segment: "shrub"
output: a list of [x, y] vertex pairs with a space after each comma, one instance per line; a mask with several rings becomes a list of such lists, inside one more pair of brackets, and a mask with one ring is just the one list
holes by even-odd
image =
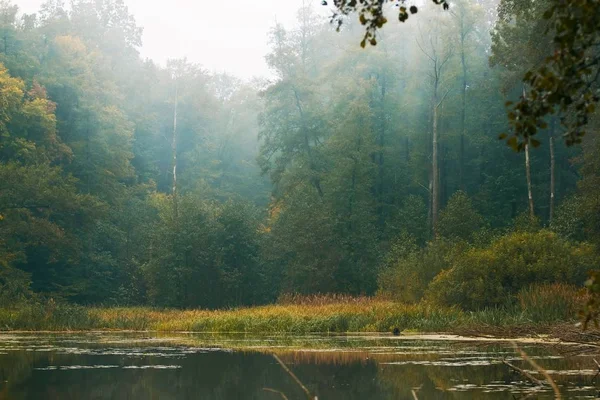
[[580, 197], [573, 196], [573, 197], [567, 199], [558, 206], [550, 226], [552, 230], [568, 240], [583, 240], [585, 236], [585, 217], [581, 211], [584, 207]]
[[483, 227], [484, 219], [474, 208], [471, 200], [465, 192], [459, 191], [452, 195], [445, 209], [441, 212], [437, 228], [439, 235], [444, 238], [451, 240], [460, 240], [471, 241], [479, 230]]
[[597, 265], [598, 258], [593, 247], [586, 244], [574, 244], [549, 231], [542, 230], [538, 232], [515, 232], [497, 239], [488, 247], [470, 250], [456, 259], [451, 268], [445, 270], [438, 275], [429, 286], [425, 297], [441, 305], [458, 305], [471, 310], [515, 303], [518, 292], [535, 283], [541, 284], [562, 283], [580, 285], [584, 282], [587, 271]]
[[416, 249], [392, 262], [388, 261], [388, 266], [382, 270], [378, 278], [379, 291], [377, 295], [387, 298], [407, 303], [415, 303], [422, 299], [428, 285], [439, 272], [450, 267], [456, 257], [464, 251], [467, 245], [463, 242], [453, 243], [442, 240], [429, 243], [425, 249]]
[[7, 265], [0, 264], [0, 307], [7, 308], [17, 308], [23, 304], [33, 300], [35, 296], [30, 287], [31, 283], [30, 275], [25, 272]]

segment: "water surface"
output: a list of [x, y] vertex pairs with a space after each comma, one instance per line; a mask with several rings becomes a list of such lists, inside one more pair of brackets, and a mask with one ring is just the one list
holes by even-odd
[[[494, 399], [553, 398], [552, 390], [535, 386], [505, 365], [503, 359], [536, 375], [532, 367], [523, 361], [509, 342], [462, 341], [451, 337], [444, 340], [427, 340], [419, 337], [327, 336], [279, 337], [275, 336], [187, 334], [174, 335], [142, 334], [89, 333], [85, 334], [0, 334], [0, 399], [260, 399], [269, 400], [282, 399], [281, 392], [289, 399], [307, 399], [301, 389], [270, 354], [275, 352], [290, 369], [320, 400], [379, 399], [413, 399], [412, 390], [422, 399]], [[598, 393], [594, 378], [598, 370], [590, 353], [573, 356], [574, 346], [545, 345], [523, 342], [519, 346], [552, 375], [566, 398], [595, 398]]]

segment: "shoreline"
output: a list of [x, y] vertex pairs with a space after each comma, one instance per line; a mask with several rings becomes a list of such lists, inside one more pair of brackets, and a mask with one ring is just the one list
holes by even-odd
[[[468, 312], [452, 308], [442, 308], [424, 304], [409, 305], [382, 300], [371, 299], [355, 303], [339, 303], [312, 305], [272, 305], [226, 310], [185, 310], [132, 307], [107, 308], [74, 306], [63, 304], [50, 308], [42, 304], [31, 304], [15, 309], [0, 309], [0, 333], [5, 334], [53, 333], [57, 334], [94, 333], [112, 332], [117, 333], [190, 334], [236, 334], [293, 336], [330, 335], [377, 336], [381, 338], [406, 338], [420, 336], [442, 335], [460, 337], [478, 338], [482, 340], [530, 338], [543, 339], [553, 338], [574, 342], [585, 337], [600, 338], [593, 330], [583, 332], [574, 319], [542, 318], [514, 309], [498, 309]], [[402, 333], [395, 337], [391, 332], [397, 329]]]

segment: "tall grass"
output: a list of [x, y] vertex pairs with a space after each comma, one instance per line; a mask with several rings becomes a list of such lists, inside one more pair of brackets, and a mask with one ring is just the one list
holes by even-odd
[[0, 330], [18, 330], [39, 331], [43, 330], [56, 331], [63, 331], [87, 329], [92, 329], [99, 326], [98, 322], [90, 311], [84, 307], [50, 301], [42, 303], [23, 303], [10, 308], [0, 308]]
[[582, 309], [587, 299], [586, 292], [571, 285], [561, 284], [548, 284], [546, 285], [535, 285], [521, 291], [517, 297], [521, 310], [526, 317], [535, 322], [545, 322], [566, 321], [573, 320]]
[[242, 332], [266, 334], [295, 334], [361, 332], [391, 332], [395, 327], [403, 331], [434, 332], [506, 332], [507, 327], [539, 326], [573, 319], [576, 315], [582, 297], [571, 287], [564, 285], [530, 287], [519, 294], [519, 304], [474, 312], [466, 312], [456, 308], [445, 308], [426, 303], [404, 304], [382, 299], [362, 297], [356, 298], [332, 295], [303, 297], [290, 295], [280, 298], [277, 304], [265, 306], [227, 310], [184, 310], [140, 308], [86, 308], [56, 303], [33, 304], [7, 309], [0, 309], [0, 330], [127, 330], [140, 331], [147, 330], [171, 332], [184, 331], [209, 332]]

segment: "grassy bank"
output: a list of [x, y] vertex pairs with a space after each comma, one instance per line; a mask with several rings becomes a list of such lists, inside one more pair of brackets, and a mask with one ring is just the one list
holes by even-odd
[[560, 295], [556, 288], [545, 292], [538, 289], [521, 297], [521, 303], [508, 307], [473, 312], [424, 304], [407, 305], [387, 300], [368, 298], [293, 298], [276, 305], [215, 311], [203, 310], [177, 310], [142, 308], [88, 308], [51, 303], [41, 304], [30, 304], [11, 309], [0, 309], [0, 329], [7, 330], [148, 330], [169, 332], [182, 331], [211, 332], [287, 333], [291, 334], [361, 332], [390, 332], [396, 327], [403, 331], [492, 333], [505, 334], [531, 332], [544, 333], [557, 324], [574, 321], [579, 307], [579, 300]]

